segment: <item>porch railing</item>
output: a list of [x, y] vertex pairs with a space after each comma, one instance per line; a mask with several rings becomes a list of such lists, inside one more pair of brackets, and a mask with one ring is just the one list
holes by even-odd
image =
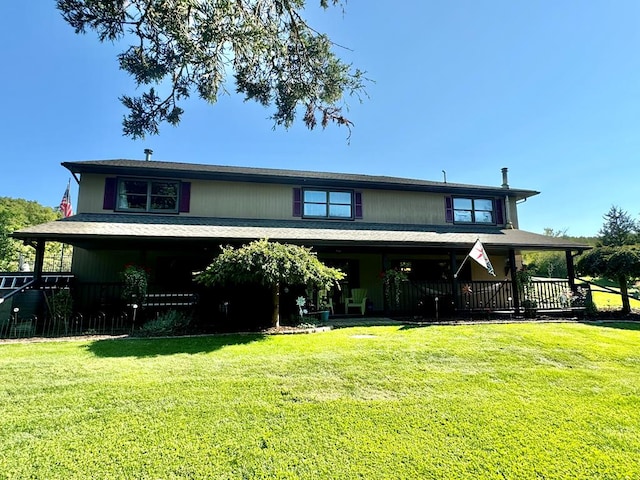
[[[46, 337], [127, 333], [165, 309], [184, 308], [200, 316], [200, 320], [217, 328], [226, 322], [235, 325], [240, 321], [261, 316], [249, 308], [263, 305], [269, 311], [270, 292], [257, 289], [251, 291], [250, 296], [256, 301], [246, 302], [247, 291], [217, 289], [204, 292], [179, 292], [150, 285], [150, 292], [159, 294], [153, 302], [136, 310], [122, 298], [122, 285], [118, 283], [79, 283], [67, 282], [56, 286], [52, 285], [40, 290], [28, 290], [12, 296], [0, 304], [0, 338], [14, 338], [36, 336]], [[398, 304], [387, 305], [389, 314], [396, 316], [417, 316], [430, 319], [460, 316], [477, 312], [518, 314], [522, 312], [522, 302], [526, 299], [534, 301], [539, 312], [551, 312], [577, 308], [584, 305], [571, 289], [568, 280], [536, 280], [519, 293], [521, 310], [516, 313], [512, 281], [480, 281], [458, 282], [455, 289], [450, 282], [402, 282]], [[65, 316], [52, 314], [50, 308], [52, 295], [61, 290], [69, 291], [73, 299], [73, 311]], [[157, 299], [168, 297], [165, 303]]]
[[[478, 281], [458, 282], [455, 292], [450, 282], [403, 282], [398, 304], [387, 305], [391, 314], [430, 317], [439, 316], [446, 317], [469, 311], [504, 312], [515, 313], [515, 298], [512, 281]], [[577, 293], [571, 290], [568, 280], [535, 280], [519, 292], [520, 307], [523, 311], [523, 300], [530, 300], [534, 302], [538, 311], [561, 311], [584, 306], [583, 293]], [[580, 288], [588, 290], [588, 285]]]

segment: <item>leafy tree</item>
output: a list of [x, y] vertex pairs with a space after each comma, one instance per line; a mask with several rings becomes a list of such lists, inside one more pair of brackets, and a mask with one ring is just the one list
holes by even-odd
[[598, 277], [602, 277], [618, 282], [622, 299], [622, 313], [627, 314], [631, 312], [628, 290], [628, 283], [630, 279], [640, 277], [640, 247], [624, 245], [626, 246], [605, 246], [597, 247], [583, 254], [579, 259], [576, 265], [577, 270], [584, 274]]
[[344, 274], [338, 269], [326, 266], [318, 260], [315, 253], [309, 248], [293, 245], [270, 242], [266, 239], [261, 239], [239, 248], [235, 248], [231, 246], [223, 247], [222, 252], [204, 271], [197, 276], [196, 280], [208, 286], [217, 285], [251, 283], [256, 282], [271, 289], [273, 305], [272, 326], [279, 327], [279, 300], [280, 290], [283, 285], [299, 285], [314, 286], [328, 290], [334, 286], [339, 286], [338, 282], [344, 278]]
[[599, 241], [604, 246], [621, 246], [636, 243], [637, 239], [636, 234], [638, 230], [638, 225], [632, 219], [627, 212], [614, 205], [610, 209], [603, 217], [605, 222], [599, 232]]
[[8, 261], [11, 257], [12, 249], [12, 242], [9, 236], [10, 232], [9, 227], [9, 213], [5, 211], [0, 211], [0, 271], [5, 271], [8, 266]]
[[579, 257], [576, 267], [580, 273], [597, 277], [602, 277], [619, 283], [622, 300], [622, 311], [626, 314], [631, 311], [628, 290], [629, 281], [640, 276], [640, 246], [631, 246], [637, 239], [637, 232], [638, 226], [631, 218], [627, 212], [614, 205], [603, 217], [605, 222], [599, 232], [598, 246]]
[[[303, 122], [312, 130], [320, 119], [323, 128], [331, 121], [350, 129], [352, 122], [342, 115], [345, 94], [358, 96], [364, 92], [364, 73], [341, 61], [332, 51], [334, 45], [327, 36], [316, 31], [302, 16], [307, 0], [176, 0], [171, 2], [154, 0], [57, 0], [57, 6], [65, 20], [79, 33], [95, 30], [100, 41], [129, 41], [130, 45], [118, 56], [120, 68], [132, 75], [138, 87], [152, 85], [139, 96], [124, 95], [119, 99], [130, 111], [123, 121], [123, 134], [136, 138], [158, 133], [160, 121], [177, 126], [184, 110], [177, 104], [194, 93], [210, 103], [215, 103], [219, 93], [226, 93], [225, 82], [228, 72], [233, 72], [236, 91], [244, 95], [246, 100], [254, 100], [265, 106], [276, 106], [272, 117], [276, 125], [287, 127], [293, 125], [298, 107], [304, 108]], [[342, 0], [319, 0], [323, 9], [342, 4]]]
[[568, 229], [566, 228], [563, 230], [553, 230], [555, 229], [549, 227], [545, 227], [544, 230], [544, 235], [559, 238], [566, 238]]
[[[544, 277], [567, 278], [568, 274], [565, 252], [556, 251], [528, 251], [523, 253], [523, 260], [526, 265], [528, 270], [533, 276]], [[543, 233], [546, 236], [566, 239], [575, 241], [579, 243], [596, 246], [599, 242], [595, 237], [575, 236], [571, 236], [567, 234], [568, 230], [567, 228], [557, 230], [550, 227], [545, 227]]]
[[547, 252], [528, 252], [523, 256], [528, 269], [534, 277], [535, 276], [553, 278], [567, 278], [568, 274], [566, 262], [566, 257], [564, 252], [552, 251]]
[[[566, 259], [564, 253], [555, 251], [545, 252], [527, 252], [522, 256], [527, 267], [527, 271], [533, 276], [567, 278], [567, 272]], [[568, 238], [567, 233], [567, 229], [561, 230], [555, 230], [549, 227], [545, 227], [543, 235], [558, 238]]]
[[[56, 209], [44, 206], [37, 202], [7, 197], [0, 197], [0, 271], [18, 271], [18, 259], [21, 254], [32, 262], [35, 254], [34, 249], [10, 237], [12, 232], [25, 227], [53, 221], [61, 217], [60, 212]], [[65, 256], [70, 257], [72, 248], [55, 242], [49, 242], [46, 246], [45, 255], [61, 255], [61, 249], [65, 248]]]

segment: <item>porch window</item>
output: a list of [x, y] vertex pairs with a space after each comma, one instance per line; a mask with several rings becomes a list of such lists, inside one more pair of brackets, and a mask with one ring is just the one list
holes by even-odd
[[349, 191], [339, 191], [311, 189], [303, 189], [303, 217], [349, 219], [353, 218], [353, 193]]
[[453, 217], [455, 223], [495, 224], [494, 203], [493, 199], [483, 198], [453, 198]]
[[176, 181], [164, 180], [124, 179], [119, 179], [118, 186], [118, 193], [117, 210], [124, 211], [155, 212], [169, 213], [178, 212], [178, 201], [180, 189], [180, 182]]

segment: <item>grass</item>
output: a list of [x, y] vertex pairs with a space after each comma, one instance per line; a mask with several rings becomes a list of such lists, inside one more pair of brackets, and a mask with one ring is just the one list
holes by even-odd
[[319, 334], [287, 336], [236, 336], [0, 344], [0, 478], [92, 479], [295, 478], [556, 479], [594, 478], [611, 479], [640, 478], [640, 325], [628, 323], [611, 324], [530, 324], [347, 328]]
[[[619, 293], [614, 293], [599, 287], [602, 286], [607, 287], [616, 291], [619, 292], [619, 285], [615, 282], [604, 279], [594, 279], [591, 288], [593, 302], [599, 310], [620, 310], [622, 307], [622, 299]], [[638, 291], [636, 287], [629, 287], [630, 303], [632, 310], [640, 310], [640, 300], [631, 296], [638, 296]]]
[[[620, 294], [616, 294], [599, 289], [593, 285], [592, 290], [592, 298], [598, 310], [620, 310], [622, 307], [622, 299]], [[640, 300], [630, 297], [630, 306], [632, 310], [640, 310]]]

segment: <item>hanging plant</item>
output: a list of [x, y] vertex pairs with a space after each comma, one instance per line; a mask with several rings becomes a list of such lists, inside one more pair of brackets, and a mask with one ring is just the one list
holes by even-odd
[[402, 284], [403, 282], [408, 281], [408, 275], [403, 271], [399, 269], [390, 269], [383, 273], [383, 281], [385, 296], [388, 303], [391, 306], [397, 307], [400, 303], [400, 299]]
[[532, 273], [523, 264], [522, 268], [516, 271], [516, 282], [518, 286], [519, 292], [524, 299], [529, 299], [530, 289], [532, 282]]

